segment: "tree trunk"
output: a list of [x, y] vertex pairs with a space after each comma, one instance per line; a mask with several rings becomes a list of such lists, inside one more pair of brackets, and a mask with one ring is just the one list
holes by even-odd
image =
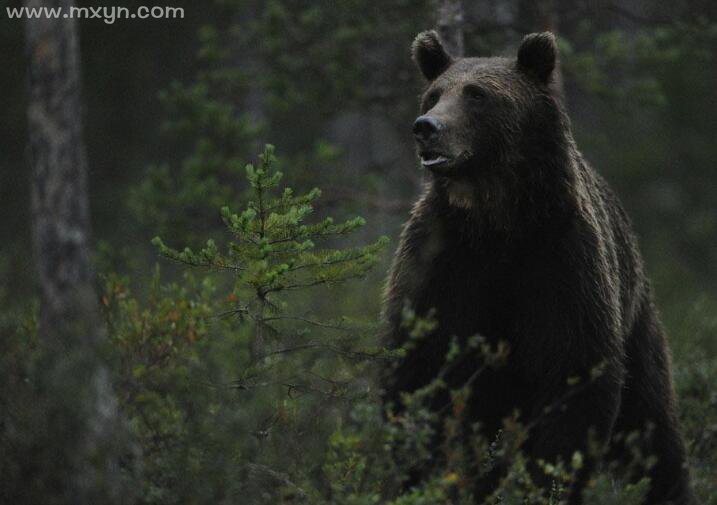
[[[46, 503], [107, 504], [126, 502], [119, 485], [119, 471], [116, 454], [120, 437], [117, 409], [108, 371], [101, 358], [101, 345], [105, 338], [90, 260], [86, 156], [83, 145], [81, 122], [80, 67], [76, 20], [41, 17], [26, 20], [26, 38], [29, 74], [29, 151], [32, 174], [33, 245], [40, 292], [40, 318], [38, 331], [43, 353], [43, 366], [37, 378], [40, 404], [46, 410], [42, 436], [46, 437], [44, 450], [51, 454], [51, 461], [35, 462], [39, 480], [55, 495]], [[67, 13], [74, 4], [73, 0], [25, 0], [26, 7], [61, 7]]]
[[[558, 37], [559, 24], [559, 20], [557, 0], [540, 0], [537, 5], [538, 13], [538, 24], [540, 30], [550, 31]], [[553, 79], [552, 84], [554, 90], [559, 97], [564, 100], [564, 85], [562, 69], [559, 60], [553, 73]]]
[[[266, 137], [268, 124], [268, 117], [266, 93], [262, 78], [267, 72], [260, 46], [256, 44], [237, 44], [232, 51], [231, 63], [244, 71], [249, 78], [247, 92], [238, 105], [238, 109], [248, 118], [252, 126], [260, 129], [260, 135], [251, 142], [249, 155], [253, 156], [262, 151], [264, 146], [268, 141]], [[244, 30], [248, 27], [257, 39], [262, 35], [253, 32], [257, 21], [261, 18], [264, 2], [260, 0], [242, 1], [243, 6], [239, 11], [233, 24], [237, 28]]]
[[464, 57], [464, 41], [463, 26], [465, 15], [462, 0], [438, 0], [436, 8], [437, 12], [437, 30], [446, 48], [451, 55], [455, 57]]

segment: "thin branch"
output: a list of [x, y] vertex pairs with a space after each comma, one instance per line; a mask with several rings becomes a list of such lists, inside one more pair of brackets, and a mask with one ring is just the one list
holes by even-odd
[[323, 344], [312, 343], [308, 343], [290, 347], [284, 348], [270, 352], [258, 357], [257, 360], [260, 361], [266, 358], [277, 355], [283, 354], [287, 354], [293, 352], [310, 349], [320, 348]]
[[357, 278], [361, 276], [360, 272], [329, 279], [320, 279], [305, 283], [301, 283], [286, 285], [279, 285], [262, 291], [264, 295], [274, 292], [314, 287], [327, 284], [343, 282], [349, 280]]
[[194, 262], [182, 259], [164, 254], [162, 256], [170, 260], [183, 265], [200, 268], [205, 268], [209, 270], [227, 270], [236, 272], [245, 270], [245, 268], [237, 265], [231, 265], [221, 264], [202, 262]]
[[249, 308], [246, 306], [241, 306], [241, 307], [222, 312], [209, 317], [220, 319], [231, 316], [236, 315], [249, 314]]
[[375, 359], [379, 357], [381, 353], [379, 350], [373, 353], [362, 351], [347, 351], [331, 345], [315, 342], [311, 342], [306, 344], [301, 344], [294, 346], [284, 348], [269, 352], [257, 358], [257, 361], [276, 355], [288, 354], [294, 352], [312, 349], [318, 349], [328, 351], [348, 359], [356, 361], [366, 360], [366, 361]]
[[297, 321], [323, 328], [344, 331], [348, 331], [349, 328], [344, 327], [310, 319], [298, 316], [273, 316], [275, 317], [266, 318], [265, 321], [282, 320], [290, 320]]
[[247, 466], [250, 478], [268, 480], [272, 482], [272, 489], [276, 489], [277, 485], [291, 489], [299, 500], [304, 501], [308, 499], [306, 492], [290, 480], [287, 474], [278, 472], [264, 465], [253, 463], [248, 463]]
[[287, 272], [294, 272], [302, 269], [316, 267], [322, 267], [335, 265], [349, 262], [356, 261], [360, 258], [352, 257], [337, 259], [336, 260], [314, 263], [308, 263], [296, 266], [288, 269]]

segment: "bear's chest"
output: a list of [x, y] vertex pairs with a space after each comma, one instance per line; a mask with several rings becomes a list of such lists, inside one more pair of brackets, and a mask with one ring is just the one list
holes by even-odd
[[439, 333], [448, 336], [456, 336], [462, 339], [475, 335], [481, 335], [486, 338], [491, 339], [506, 331], [510, 321], [509, 316], [514, 298], [511, 294], [514, 274], [511, 260], [487, 249], [467, 245], [461, 241], [449, 242], [427, 261], [424, 275], [413, 303], [419, 314], [433, 309], [439, 325]]

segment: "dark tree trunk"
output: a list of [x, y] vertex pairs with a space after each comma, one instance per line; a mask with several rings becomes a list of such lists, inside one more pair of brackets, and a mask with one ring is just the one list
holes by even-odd
[[[232, 52], [231, 63], [244, 71], [248, 77], [247, 91], [238, 105], [239, 111], [248, 118], [253, 127], [260, 127], [260, 135], [251, 143], [249, 155], [253, 156], [262, 151], [264, 145], [269, 140], [265, 138], [268, 119], [265, 88], [262, 78], [267, 72], [260, 45], [255, 44], [237, 43]], [[253, 32], [256, 23], [260, 18], [265, 4], [262, 0], [243, 1], [243, 8], [239, 9], [234, 24], [237, 28], [252, 30], [253, 37], [260, 38], [261, 34]]]
[[437, 17], [436, 24], [437, 30], [443, 41], [446, 48], [451, 55], [455, 57], [460, 57], [464, 56], [464, 36], [463, 27], [465, 16], [462, 0], [437, 0], [437, 7], [436, 5]]
[[[40, 290], [40, 318], [38, 331], [43, 351], [43, 366], [36, 380], [46, 426], [42, 429], [44, 461], [34, 462], [44, 488], [54, 496], [45, 503], [110, 504], [124, 502], [119, 484], [119, 470], [116, 456], [119, 437], [117, 409], [107, 367], [103, 365], [101, 349], [104, 333], [90, 260], [87, 173], [81, 123], [80, 70], [77, 25], [73, 19], [52, 19], [48, 17], [26, 20], [26, 36], [29, 76], [29, 151], [32, 173], [33, 246]], [[25, 0], [26, 7], [62, 7], [67, 13], [74, 4], [71, 0]]]
[[[550, 31], [558, 37], [559, 31], [558, 0], [540, 0], [537, 4], [539, 30]], [[562, 69], [559, 61], [553, 73], [553, 88], [560, 98], [564, 100], [564, 85]]]

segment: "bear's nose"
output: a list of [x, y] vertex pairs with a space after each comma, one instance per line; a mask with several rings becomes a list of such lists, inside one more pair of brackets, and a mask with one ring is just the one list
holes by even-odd
[[416, 139], [421, 142], [425, 142], [434, 138], [443, 127], [442, 123], [432, 116], [423, 115], [418, 117], [414, 123], [413, 128], [413, 132]]

